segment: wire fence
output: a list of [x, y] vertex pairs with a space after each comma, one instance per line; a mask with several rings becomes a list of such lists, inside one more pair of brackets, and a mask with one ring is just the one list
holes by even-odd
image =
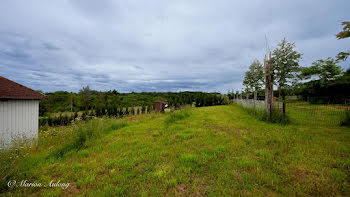
[[[306, 125], [321, 126], [338, 126], [342, 124], [342, 123], [350, 113], [350, 105], [330, 104], [311, 104], [307, 102], [294, 102], [290, 103], [286, 102], [286, 111], [287, 115], [293, 123]], [[234, 99], [233, 102], [247, 108], [254, 108], [258, 110], [265, 110], [266, 106], [264, 100], [242, 99]], [[278, 102], [274, 101], [274, 109], [282, 110], [282, 102]]]

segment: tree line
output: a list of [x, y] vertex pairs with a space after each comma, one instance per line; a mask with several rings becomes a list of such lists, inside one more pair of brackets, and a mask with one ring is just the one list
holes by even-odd
[[219, 93], [192, 92], [188, 91], [184, 92], [163, 92], [120, 93], [116, 90], [107, 91], [105, 92], [93, 90], [88, 86], [84, 87], [77, 93], [63, 91], [59, 91], [50, 93], [44, 93], [49, 97], [40, 101], [39, 110], [40, 117], [41, 116], [49, 115], [51, 113], [66, 112], [68, 111], [73, 112], [89, 110], [92, 110], [98, 114], [104, 114], [117, 108], [120, 109], [141, 107], [145, 107], [151, 108], [156, 100], [160, 100], [167, 101], [169, 105], [177, 108], [184, 105], [193, 104], [198, 107], [205, 106], [209, 106], [223, 104], [224, 100], [223, 96]]

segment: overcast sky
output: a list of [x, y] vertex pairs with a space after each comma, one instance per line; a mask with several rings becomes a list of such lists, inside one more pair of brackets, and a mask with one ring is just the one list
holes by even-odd
[[[93, 89], [105, 91], [105, 90], [116, 89], [121, 92], [160, 91], [182, 91], [191, 90], [227, 92], [228, 89], [240, 90], [245, 71], [256, 58], [262, 62], [266, 47], [265, 34], [271, 49], [275, 48], [282, 38], [286, 37], [288, 41], [295, 42], [298, 51], [304, 54], [300, 66], [309, 66], [314, 60], [335, 56], [338, 52], [350, 50], [350, 39], [338, 40], [334, 37], [342, 28], [340, 22], [350, 20], [350, 0], [295, 0], [291, 1], [271, 0], [241, 1], [225, 0], [168, 0], [150, 0], [146, 1], [134, 0], [121, 1], [109, 0], [34, 0], [28, 1], [2, 0], [0, 6], [0, 75], [37, 90], [50, 91], [64, 90], [69, 91], [77, 91], [83, 86], [89, 85]], [[349, 68], [350, 61], [340, 64], [345, 68]]]

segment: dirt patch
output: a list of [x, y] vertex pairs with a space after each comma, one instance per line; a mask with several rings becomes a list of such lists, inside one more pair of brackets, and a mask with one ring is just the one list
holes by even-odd
[[293, 170], [292, 175], [292, 180], [295, 182], [301, 183], [305, 183], [306, 179], [307, 181], [308, 173], [306, 171], [302, 170], [297, 168], [298, 169]]
[[185, 184], [181, 184], [177, 186], [176, 189], [176, 193], [180, 196], [185, 196], [188, 192], [187, 188]]
[[238, 129], [230, 127], [224, 127], [216, 125], [206, 125], [205, 127], [208, 129], [218, 131], [230, 132], [231, 133], [233, 132], [234, 133], [238, 136], [241, 136], [241, 131]]
[[79, 194], [80, 192], [80, 191], [77, 187], [76, 189], [76, 185], [75, 183], [71, 183], [71, 185], [66, 189], [64, 193], [65, 193], [65, 196], [75, 196]]

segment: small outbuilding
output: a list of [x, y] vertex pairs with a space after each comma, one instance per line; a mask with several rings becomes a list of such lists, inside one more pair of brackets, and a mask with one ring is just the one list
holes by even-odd
[[164, 113], [164, 109], [167, 107], [168, 103], [166, 101], [162, 101], [158, 100], [159, 101], [155, 101], [154, 106], [155, 113]]
[[39, 118], [39, 100], [46, 97], [46, 96], [29, 88], [10, 80], [0, 76], [0, 148], [6, 148], [11, 147], [14, 143], [26, 141], [32, 142], [33, 140], [37, 140], [38, 136]]

